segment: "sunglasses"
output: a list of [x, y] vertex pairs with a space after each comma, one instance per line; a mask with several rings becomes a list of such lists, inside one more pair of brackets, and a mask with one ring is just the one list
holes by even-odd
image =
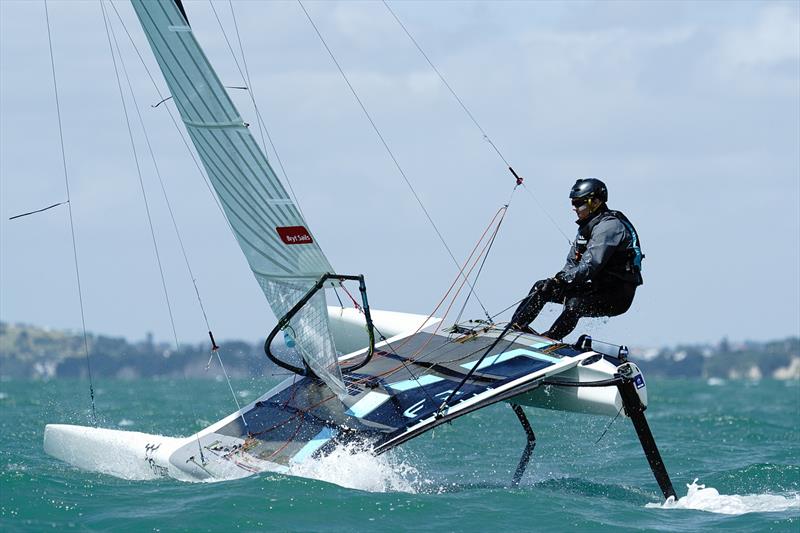
[[572, 206], [577, 208], [587, 203], [588, 199], [582, 198], [575, 198], [577, 199], [572, 199], [571, 202]]

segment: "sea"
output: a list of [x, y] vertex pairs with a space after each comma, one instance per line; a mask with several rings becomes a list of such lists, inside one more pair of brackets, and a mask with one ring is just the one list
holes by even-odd
[[[471, 531], [783, 531], [800, 532], [800, 384], [796, 381], [648, 380], [650, 406], [646, 413], [679, 499], [665, 503], [648, 466], [630, 421], [623, 414], [618, 419], [525, 408], [538, 438], [529, 468], [519, 487], [511, 487], [511, 479], [525, 443], [525, 434], [508, 404], [495, 405], [452, 422], [378, 458], [357, 450], [342, 450], [290, 474], [264, 473], [243, 479], [212, 482], [182, 482], [167, 478], [145, 479], [135, 471], [127, 479], [75, 469], [44, 454], [42, 443], [46, 423], [90, 424], [88, 383], [84, 381], [0, 381], [0, 531], [258, 531], [349, 532], [362, 530], [454, 532]], [[225, 381], [179, 380], [95, 381], [99, 426], [175, 436], [189, 435], [235, 410], [235, 402]], [[264, 393], [274, 382], [252, 379], [232, 382], [237, 401], [244, 404]], [[108, 465], [117, 459], [109, 453]]]

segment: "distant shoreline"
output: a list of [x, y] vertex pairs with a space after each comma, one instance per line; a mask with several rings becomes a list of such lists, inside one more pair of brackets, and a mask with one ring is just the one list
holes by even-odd
[[[800, 337], [790, 337], [785, 339], [763, 342], [730, 343], [725, 339], [716, 344], [699, 344], [631, 351], [631, 359], [639, 364], [647, 376], [691, 378], [800, 380]], [[182, 345], [179, 351], [165, 343], [154, 342], [150, 334], [144, 341], [130, 342], [121, 337], [87, 334], [92, 376], [125, 379], [185, 377], [216, 379], [219, 374], [219, 364], [215, 356], [207, 370], [211, 354], [209, 343]], [[26, 379], [85, 378], [88, 374], [83, 337], [72, 332], [50, 330], [36, 326], [0, 323], [0, 376], [5, 378]], [[265, 376], [284, 372], [266, 359], [261, 344], [235, 340], [219, 342], [226, 371], [232, 377], [241, 378]]]

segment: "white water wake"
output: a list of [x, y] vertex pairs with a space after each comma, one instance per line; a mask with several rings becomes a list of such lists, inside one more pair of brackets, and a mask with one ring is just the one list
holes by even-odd
[[342, 487], [371, 492], [394, 492], [417, 493], [422, 481], [418, 470], [391, 452], [376, 456], [362, 446], [354, 445], [338, 446], [332, 453], [323, 457], [306, 460], [302, 463], [291, 466], [286, 474], [333, 483]]
[[772, 494], [730, 495], [722, 495], [714, 488], [697, 483], [697, 478], [691, 484], [687, 484], [688, 491], [687, 495], [676, 500], [671, 498], [663, 503], [650, 503], [645, 506], [651, 508], [676, 509], [690, 509], [722, 514], [737, 515], [749, 513], [772, 512], [781, 512], [791, 510], [800, 510], [800, 493], [789, 496]]

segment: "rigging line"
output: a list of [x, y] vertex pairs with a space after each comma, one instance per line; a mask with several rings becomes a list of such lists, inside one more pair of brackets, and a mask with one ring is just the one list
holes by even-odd
[[620, 415], [622, 411], [625, 408], [622, 405], [616, 415], [606, 426], [604, 430], [598, 439], [596, 440], [595, 445], [599, 443], [603, 438], [606, 434], [610, 428]]
[[263, 460], [268, 461], [272, 459], [276, 456], [287, 447], [290, 446], [289, 445], [299, 433], [305, 422], [305, 417], [301, 416], [298, 419], [298, 423], [294, 431], [288, 439], [270, 455]]
[[[486, 251], [488, 242], [479, 253], [472, 265], [467, 272], [466, 276], [456, 278], [448, 291], [448, 295], [460, 278], [462, 279], [461, 283], [452, 298], [440, 322], [437, 324], [433, 334], [418, 348], [407, 358], [413, 362], [418, 361], [420, 355], [425, 349], [439, 330], [445, 318], [449, 313], [457, 298], [464, 286], [465, 282]], [[502, 211], [502, 207], [495, 215], [473, 250], [473, 254], [481, 243], [494, 222]], [[404, 346], [415, 334], [421, 330], [425, 323], [422, 324], [415, 332], [400, 343], [399, 347]], [[440, 307], [447, 297], [447, 293], [436, 307]], [[424, 356], [430, 355], [426, 353]]]
[[439, 70], [433, 63], [425, 52], [408, 30], [386, 1], [382, 0], [383, 4], [428, 63], [471, 120], [481, 133], [484, 139], [490, 144], [497, 154], [509, 169], [511, 169], [511, 165], [493, 142], [474, 116], [454, 90]]
[[[100, 4], [104, 20], [108, 43], [118, 85], [119, 93], [123, 110], [139, 181], [152, 240], [172, 330], [177, 351], [180, 351], [180, 344], [178, 338], [172, 309], [157, 242], [142, 174], [129, 116], [124, 96], [124, 92], [114, 51], [115, 44], [121, 65], [129, 86], [135, 107], [137, 107], [130, 82], [122, 58], [118, 43], [106, 11], [105, 3], [101, 0]], [[205, 465], [205, 460], [198, 433], [196, 437], [201, 460]], [[189, 402], [191, 406], [195, 420], [198, 419], [194, 402]], [[187, 379], [184, 371], [183, 378]]]
[[[418, 377], [414, 374], [406, 363], [406, 362], [401, 360], [402, 367], [407, 371], [412, 378], [417, 384], [419, 388], [421, 388], [427, 399], [431, 401], [435, 406], [435, 400], [430, 394], [426, 387], [420, 382]], [[425, 374], [425, 372], [422, 373]]]
[[[499, 231], [513, 199], [514, 194], [519, 185], [515, 185], [512, 191], [508, 201], [505, 206], [506, 210], [503, 215], [497, 226], [481, 265], [475, 278], [475, 284], [477, 284], [478, 279], [479, 279], [485, 264], [488, 258]], [[487, 317], [491, 323], [493, 319], [488, 315]], [[467, 301], [472, 294], [471, 291], [467, 298]], [[466, 306], [466, 301], [465, 302], [465, 308]]]
[[500, 315], [514, 307], [519, 305], [522, 301], [527, 299], [529, 295], [525, 295], [524, 297], [519, 299], [507, 307], [495, 314], [491, 316], [492, 320], [493, 320]]
[[[173, 99], [172, 95], [169, 96], [164, 98], [155, 104], [150, 105], [152, 108], [156, 108], [160, 106], [161, 104]], [[248, 90], [248, 87], [244, 86], [224, 86], [225, 88], [230, 89]]]
[[27, 216], [38, 213], [43, 212], [69, 202], [65, 201], [63, 202], [56, 203], [47, 207], [13, 216], [8, 219], [9, 221]]
[[53, 50], [49, 14], [47, 0], [44, 0], [50, 60], [57, 115], [60, 145], [62, 164], [64, 174], [71, 235], [74, 263], [78, 293], [84, 346], [87, 368], [87, 375], [89, 379], [89, 387], [91, 406], [92, 424], [97, 427], [97, 419], [92, 375], [87, 333], [86, 329], [85, 316], [76, 239], [70, 192], [69, 182], [65, 151], [62, 122]]
[[[134, 106], [144, 138], [170, 217], [188, 273], [193, 285], [198, 303], [210, 336], [212, 329], [199, 290], [196, 278], [192, 269], [182, 237], [164, 182], [148, 133], [125, 66], [121, 59], [122, 58], [119, 45], [112, 25], [111, 31], [117, 51], [120, 56], [122, 68]], [[231, 384], [230, 379], [223, 364], [220, 349], [214, 344], [211, 351], [216, 355], [238, 411], [242, 410]], [[242, 416], [243, 423], [247, 425]]]
[[[220, 18], [212, 1], [208, 0], [209, 5], [217, 21], [218, 25], [240, 75], [246, 83], [253, 107], [257, 107], [253, 93], [251, 89], [249, 71], [247, 67], [245, 56], [232, 3], [230, 4], [230, 8], [233, 19], [243, 65], [245, 70], [243, 72], [224, 27]], [[257, 112], [257, 121], [261, 138], [262, 149], [266, 155], [266, 148], [263, 122]]]
[[[480, 352], [485, 347], [480, 347], [470, 352], [465, 353], [458, 356], [453, 359], [441, 360], [434, 364], [441, 365], [462, 361]], [[453, 338], [448, 340], [424, 354], [424, 357], [430, 357], [441, 351], [453, 346], [456, 342]], [[399, 365], [380, 373], [377, 377], [385, 378], [398, 372], [404, 367]], [[422, 357], [412, 358], [415, 354], [403, 359], [413, 364], [422, 364], [427, 362]], [[385, 345], [389, 347], [389, 352], [399, 358], [403, 358], [388, 341]], [[417, 377], [420, 378], [434, 371], [434, 367], [431, 366], [424, 369]], [[449, 356], [445, 352], [442, 356]]]
[[[449, 313], [457, 298], [475, 267], [487, 251], [487, 247], [491, 244], [491, 238], [483, 247], [478, 253], [462, 280], [461, 283], [453, 296], [442, 318], [442, 322], [439, 323], [435, 331], [438, 332], [444, 321], [444, 319]], [[497, 211], [489, 225], [486, 228], [482, 234], [467, 262], [462, 269], [462, 272], [472, 258], [472, 256], [481, 244], [494, 223], [500, 216], [499, 224], [504, 216], [507, 208], [504, 206]]]
[[[464, 282], [468, 280], [470, 274], [486, 249], [485, 245], [480, 252], [465, 275], [464, 272], [489, 231], [497, 218], [503, 210], [503, 207], [496, 212], [479, 239], [476, 243], [461, 269], [458, 276], [454, 279], [450, 286], [426, 320], [410, 335], [400, 343], [399, 348], [400, 348], [410, 341], [412, 337], [422, 329], [444, 303], [447, 299], [459, 280], [463, 278], [463, 280], [453, 296], [449, 305], [436, 328], [434, 333], [438, 332], [444, 320], [458, 295], [463, 288]], [[419, 349], [410, 356], [412, 359], [421, 353], [430, 341], [429, 338]]]
[[344, 305], [341, 298], [339, 294], [336, 286], [334, 284], [334, 287], [333, 285], [334, 293], [339, 303], [341, 308], [344, 309]]
[[[296, 0], [299, 4], [320, 40], [346, 83], [357, 102], [394, 164], [400, 174], [411, 191], [414, 197], [457, 268], [459, 268], [459, 264], [450, 248], [418, 194], [381, 133], [373, 119], [355, 90], [349, 79], [342, 68], [301, 0]], [[476, 293], [476, 298], [485, 311], [485, 307]]]
[[212, 350], [216, 355], [222, 371], [225, 378], [238, 412], [240, 412], [240, 417], [245, 427], [249, 426], [248, 425], [243, 412], [241, 412], [241, 407], [237, 397], [232, 386], [229, 376], [223, 363], [222, 358], [220, 354], [221, 350], [218, 346], [217, 348]]
[[[489, 245], [473, 282], [476, 285], [478, 280], [479, 279], [490, 252], [497, 236], [501, 225], [507, 212], [507, 205], [504, 212], [490, 239]], [[469, 291], [454, 323], [458, 324], [465, 310], [470, 298], [473, 294], [472, 290]], [[490, 323], [492, 322], [492, 318], [487, 312], [486, 316]]]
[[241, 38], [235, 13], [232, 2], [229, 2], [235, 30], [244, 68], [244, 72], [240, 66], [235, 53], [212, 1], [208, 0], [233, 59], [239, 73], [246, 82], [247, 90], [256, 114], [256, 119], [259, 129], [262, 146], [265, 156], [267, 152], [264, 139], [267, 139], [273, 151], [295, 205], [303, 218], [305, 217], [288, 175], [276, 146], [257, 105]]
[[[514, 196], [514, 194], [519, 185], [515, 185], [513, 188], [508, 200], [504, 207], [504, 212], [494, 231], [485, 255], [473, 282], [473, 284], [477, 284], [478, 279], [479, 279], [485, 264], [488, 258], [503, 221], [507, 213]], [[473, 292], [470, 290], [456, 319], [455, 323], [458, 324]], [[487, 312], [486, 316], [490, 323], [492, 322], [492, 318]]]
[[[427, 62], [464, 111], [496, 153], [518, 181], [521, 185], [522, 182], [507, 160], [462, 100], [451, 86], [437, 67], [433, 63], [429, 57], [396, 14], [391, 8], [386, 0], [382, 0], [383, 4]], [[571, 243], [571, 242], [545, 208], [534, 198], [541, 211], [548, 217], [558, 231]]]
[[572, 242], [570, 239], [554, 219], [539, 201], [538, 199], [528, 187], [523, 183], [522, 186], [531, 197], [537, 205], [541, 211], [545, 214], [552, 224], [567, 241], [572, 246]]
[[[418, 332], [422, 330], [429, 321], [448, 298], [450, 294], [460, 279], [467, 279], [469, 274], [465, 276], [464, 273], [472, 258], [478, 249], [486, 234], [491, 228], [498, 216], [501, 210], [498, 210], [473, 248], [470, 254], [461, 267], [459, 273], [452, 282], [450, 286], [434, 308], [420, 326], [412, 333], [403, 340], [397, 348], [401, 348], [413, 338]], [[412, 357], [417, 355], [427, 344], [418, 350]], [[436, 331], [438, 331], [439, 325], [437, 325]], [[456, 297], [460, 290], [456, 292]], [[461, 287], [464, 286], [462, 281]], [[442, 316], [442, 321], [445, 319]], [[478, 259], [481, 258], [479, 254]]]
[[[338, 398], [336, 394], [331, 394], [314, 403], [303, 408], [296, 408], [297, 412], [285, 420], [269, 428], [250, 434], [254, 436], [268, 433], [286, 424], [298, 416], [310, 415], [311, 411], [332, 400]], [[373, 378], [383, 378], [391, 375], [402, 369], [405, 363], [402, 364], [381, 373], [370, 377], [358, 379], [353, 382], [355, 384], [361, 384], [366, 383]], [[477, 353], [483, 349], [482, 347], [472, 352], [452, 361], [461, 360]], [[297, 389], [293, 389], [291, 398], [287, 399], [283, 406], [285, 408], [293, 399]], [[449, 340], [441, 346], [436, 348], [430, 352], [431, 354], [443, 347], [453, 343]], [[390, 351], [399, 357], [402, 357], [394, 349], [388, 341], [386, 344], [390, 349]], [[298, 376], [293, 373], [293, 384], [295, 384]], [[420, 375], [425, 375], [433, 369], [427, 369]], [[495, 340], [493, 346], [497, 344], [497, 340]], [[379, 330], [379, 335], [384, 336]]]
[[[436, 413], [436, 417], [441, 416], [445, 408], [449, 407], [449, 402], [458, 392], [479, 367], [486, 357], [501, 341], [510, 330], [513, 324], [509, 323], [502, 331], [498, 337], [494, 340], [475, 364], [464, 377], [456, 388], [452, 390], [445, 400], [441, 404]], [[510, 345], [514, 341], [509, 341]]]
[[[267, 433], [276, 429], [284, 425], [296, 417], [311, 413], [311, 411], [332, 400], [338, 398], [335, 394], [331, 394], [317, 402], [304, 408], [297, 408], [299, 411], [284, 421], [271, 427], [251, 435], [259, 435]], [[399, 371], [403, 367], [405, 363], [397, 366], [372, 377], [382, 378], [393, 374]], [[362, 378], [353, 382], [356, 384], [362, 384], [367, 382], [372, 378]], [[480, 348], [464, 356], [464, 358], [471, 356], [484, 348]], [[387, 343], [394, 354], [399, 356], [389, 343]], [[495, 340], [490, 349], [498, 343], [500, 338]], [[433, 369], [428, 369], [420, 375], [424, 375]], [[284, 404], [284, 408], [287, 405], [289, 400], [287, 400], [287, 404]], [[452, 343], [449, 340], [446, 344]], [[466, 377], [470, 377], [469, 373]]]
[[[183, 132], [173, 114], [172, 110], [168, 106], [164, 106], [168, 113], [172, 122], [179, 134], [186, 148], [218, 209], [222, 217], [235, 239], [236, 235], [225, 214], [218, 197], [214, 192], [209, 180], [202, 168], [188, 142], [185, 137]], [[113, 1], [109, 0], [109, 3], [114, 10], [120, 23], [150, 80], [153, 85], [158, 97], [163, 99], [163, 96], [156, 82], [133, 39]]]
[[[400, 360], [403, 369], [404, 367], [411, 376], [414, 381], [420, 386], [431, 401], [434, 402], [433, 398], [429, 394], [424, 388], [418, 377], [413, 373], [404, 360]], [[342, 284], [342, 288], [352, 301], [356, 309], [357, 309], [363, 313], [363, 311], [354, 298]], [[401, 357], [388, 341], [385, 345], [389, 347], [389, 351], [398, 357]], [[373, 324], [373, 329], [377, 332], [381, 339], [386, 341], [387, 337], [376, 327]], [[438, 348], [437, 348], [427, 353], [426, 355], [431, 355], [442, 347], [452, 342], [449, 341]], [[400, 365], [387, 374], [382, 374], [381, 377], [385, 377], [386, 375], [390, 375], [401, 368]], [[432, 369], [428, 369], [423, 371], [420, 377], [428, 373]], [[412, 363], [416, 361], [413, 357], [418, 354], [414, 353], [411, 358], [409, 358]], [[362, 379], [354, 382], [355, 383], [365, 382], [366, 380]], [[423, 345], [423, 348], [427, 346], [429, 341]], [[405, 343], [401, 343], [402, 346]]]
[[[410, 335], [401, 340], [397, 348], [397, 349], [388, 342], [386, 344], [389, 348], [389, 352], [399, 357], [397, 350], [401, 348], [410, 341], [412, 337], [422, 330], [424, 326], [437, 310], [444, 302], [461, 276], [457, 276], [453, 282], [445, 295], [439, 302], [434, 310], [418, 328]], [[428, 357], [455, 342], [451, 339], [439, 346], [419, 357], [419, 355], [431, 341], [430, 337], [423, 345], [411, 354], [408, 358], [409, 361], [414, 362], [421, 360], [422, 357]], [[467, 265], [475, 252], [477, 250], [487, 233], [491, 228], [497, 218], [505, 208], [505, 206], [497, 212], [477, 243], [462, 269], [466, 269]], [[378, 375], [378, 377], [385, 377], [393, 374], [403, 368], [403, 365], [399, 365]], [[487, 247], [491, 244], [487, 244], [483, 249], [475, 260], [467, 275], [467, 278], [477, 264], [484, 252], [488, 253]], [[482, 347], [473, 352], [465, 355], [461, 357], [448, 362], [450, 362], [466, 358], [483, 349]], [[449, 310], [452, 306], [454, 301], [464, 284], [463, 280], [455, 296], [453, 298], [447, 312], [449, 313]], [[343, 290], [347, 293], [351, 300], [356, 301], [353, 297], [346, 289], [343, 284], [342, 286]], [[357, 384], [367, 382], [368, 379], [364, 379], [353, 382]], [[376, 328], [374, 329], [386, 340], [382, 333]], [[437, 332], [441, 324], [438, 324], [436, 330]], [[425, 375], [428, 371], [424, 371], [421, 375]]]
[[[377, 327], [373, 325], [373, 329], [377, 332], [382, 341], [386, 341], [385, 347], [388, 347], [388, 352], [393, 354], [399, 358], [402, 357], [392, 345], [387, 338]], [[405, 362], [401, 361], [402, 365], [390, 369], [376, 376], [378, 377], [385, 377], [393, 374], [405, 366]], [[442, 349], [454, 343], [454, 341], [450, 339], [444, 343], [425, 354], [426, 356], [430, 356]], [[362, 378], [352, 383], [359, 384], [368, 382], [370, 378]], [[342, 287], [350, 298], [355, 302], [355, 300], [342, 283]], [[406, 337], [398, 348], [404, 346], [410, 337]], [[432, 369], [426, 369], [420, 376], [427, 374]], [[407, 358], [411, 363], [416, 362], [416, 359]], [[459, 359], [462, 359], [470, 356], [472, 354], [466, 354]], [[430, 319], [430, 315], [423, 323], [423, 326]], [[410, 356], [414, 357], [420, 350]], [[417, 378], [409, 371], [416, 381]], [[458, 358], [451, 361], [444, 362], [452, 362], [458, 360]], [[417, 331], [422, 330], [422, 325]], [[337, 296], [338, 299], [338, 291]]]
[[[298, 408], [298, 413], [281, 423], [265, 430], [259, 432], [256, 434], [263, 434], [273, 430], [289, 421], [294, 417], [311, 413], [311, 411], [332, 400], [338, 398], [335, 394], [330, 394], [319, 401], [302, 409]], [[465, 377], [458, 389], [473, 374], [475, 370], [486, 356], [502, 339], [509, 329], [508, 326], [491, 344], [487, 350], [469, 373]], [[384, 378], [397, 372], [404, 367], [402, 364], [373, 376], [356, 380], [352, 383], [357, 384], [367, 383], [371, 378]], [[445, 362], [452, 362], [465, 359], [483, 350], [485, 347], [481, 347], [461, 357]], [[449, 340], [428, 353], [431, 354], [453, 343], [455, 341]], [[386, 343], [392, 353], [399, 357], [402, 357], [388, 341]], [[424, 375], [433, 370], [427, 368], [420, 376]], [[509, 340], [509, 347], [515, 340]], [[297, 375], [293, 374], [293, 379], [297, 380]], [[408, 340], [407, 337], [401, 345], [402, 346]], [[383, 335], [379, 330], [378, 332], [382, 337]], [[563, 345], [557, 345], [557, 347], [565, 346]]]
[[[444, 321], [444, 317], [448, 315], [464, 286], [475, 267], [481, 259], [488, 251], [488, 249], [493, 241], [491, 238], [482, 248], [464, 277], [452, 298], [445, 312], [441, 322], [437, 326], [435, 332], [438, 332]], [[480, 239], [479, 243], [482, 242], [489, 228], [488, 227]], [[503, 217], [505, 213], [505, 208], [502, 207]], [[494, 216], [496, 218], [500, 211]], [[502, 222], [502, 215], [500, 220]], [[486, 312], [487, 316], [488, 312]]]
[[[342, 289], [347, 295], [350, 299], [352, 303], [354, 308], [362, 314], [365, 314], [361, 305], [358, 304], [358, 303], [352, 295], [346, 288], [343, 283], [341, 286]], [[335, 286], [334, 289], [335, 291]], [[337, 296], [338, 298], [338, 293]], [[374, 325], [373, 328], [374, 330]]]
[[[464, 271], [471, 262], [473, 256], [480, 246], [486, 235], [490, 230], [499, 216], [507, 210], [507, 204], [496, 212], [479, 239], [476, 243], [461, 269], [458, 276], [454, 279], [447, 291], [424, 321], [414, 332], [403, 339], [399, 344], [398, 349], [403, 347], [407, 343], [420, 331], [421, 331], [438, 310], [445, 302], [458, 281], [463, 278], [461, 284], [457, 290], [450, 303], [445, 314], [437, 325], [434, 333], [438, 332], [440, 327], [459, 294], [472, 271], [484, 253], [488, 253], [487, 246], [491, 248], [491, 242], [487, 243], [479, 253], [466, 275], [462, 275]], [[429, 339], [408, 358], [415, 362], [415, 357], [420, 354], [429, 343]], [[353, 297], [342, 284], [342, 289], [346, 292], [357, 308], [359, 308]], [[394, 371], [401, 367], [396, 367]], [[489, 317], [490, 322], [492, 317]]]
[[[142, 194], [154, 249], [157, 263], [159, 270], [175, 342], [176, 348], [180, 349], [180, 345], [175, 326], [173, 314], [158, 247], [146, 192], [144, 185], [142, 172], [131, 126], [130, 119], [125, 101], [121, 79], [119, 75], [119, 70], [114, 52], [114, 45], [117, 46], [116, 53], [121, 54], [114, 34], [114, 43], [112, 44], [113, 28], [110, 28], [106, 15], [105, 7], [102, 1], [101, 4], [106, 25], [107, 36], [110, 48], [124, 114], [128, 131], [139, 183]], [[127, 79], [127, 73], [120, 54], [120, 64]], [[134, 107], [137, 107], [135, 96], [131, 93], [134, 103]], [[129, 82], [129, 90], [132, 88]]]

